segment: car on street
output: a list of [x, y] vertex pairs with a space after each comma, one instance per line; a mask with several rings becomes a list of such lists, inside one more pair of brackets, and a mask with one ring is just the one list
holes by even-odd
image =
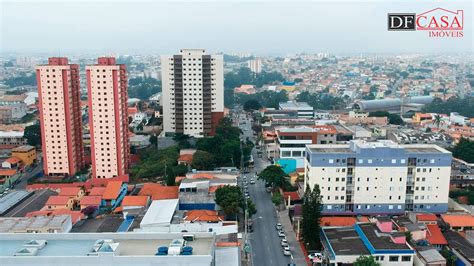
[[317, 261], [322, 261], [322, 254], [320, 253], [310, 253], [309, 255], [308, 253], [308, 258], [312, 261], [316, 258]]
[[272, 188], [271, 187], [267, 187], [266, 190], [266, 192], [270, 193], [272, 190]]
[[279, 230], [283, 229], [282, 228], [282, 224], [281, 223], [277, 223], [276, 225], [276, 229]]
[[251, 179], [250, 182], [250, 184], [255, 184], [255, 180], [253, 179]]
[[286, 247], [289, 246], [288, 242], [286, 238], [285, 238], [281, 240], [281, 245], [282, 247]]
[[281, 237], [286, 237], [285, 233], [283, 231], [279, 230], [278, 232], [278, 236]]
[[283, 254], [286, 256], [291, 256], [291, 252], [289, 246], [285, 246], [284, 248], [283, 246]]
[[246, 199], [250, 199], [250, 196], [248, 195], [247, 194]]

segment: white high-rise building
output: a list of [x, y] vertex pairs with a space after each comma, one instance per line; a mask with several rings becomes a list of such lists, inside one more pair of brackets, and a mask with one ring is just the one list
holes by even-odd
[[251, 71], [255, 73], [261, 73], [262, 69], [262, 64], [261, 59], [253, 59], [248, 61], [248, 69], [249, 67]]
[[418, 144], [400, 145], [388, 140], [382, 140], [375, 142], [368, 142], [360, 140], [356, 140], [346, 144], [306, 145], [305, 174], [305, 183], [313, 188], [316, 183], [320, 188], [323, 207], [322, 214], [361, 214], [365, 215], [388, 214], [401, 214], [408, 211], [439, 213], [446, 213], [448, 206], [450, 177], [452, 156], [451, 152], [432, 144]]
[[224, 90], [223, 55], [207, 55], [203, 49], [182, 49], [178, 55], [166, 56], [161, 56], [162, 75], [163, 105], [163, 129], [165, 133], [181, 133], [196, 137], [201, 137], [215, 134], [215, 127], [224, 116]]

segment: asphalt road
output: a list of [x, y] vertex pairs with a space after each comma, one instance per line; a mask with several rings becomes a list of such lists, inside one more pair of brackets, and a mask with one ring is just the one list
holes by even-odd
[[15, 189], [19, 190], [22, 189], [26, 189], [26, 186], [29, 179], [30, 179], [43, 170], [43, 162], [41, 161], [42, 162], [38, 162], [36, 166], [30, 171], [25, 172], [17, 185], [15, 185]]
[[[281, 239], [278, 235], [275, 226], [278, 222], [276, 216], [276, 211], [272, 202], [270, 193], [266, 192], [264, 182], [260, 180], [256, 180], [256, 184], [248, 184], [249, 193], [252, 200], [256, 206], [257, 212], [252, 218], [254, 231], [248, 235], [252, 249], [251, 254], [252, 265], [258, 266], [268, 265], [270, 266], [277, 265], [287, 266], [291, 261], [291, 257], [283, 255], [283, 251], [281, 245]], [[254, 163], [255, 167], [247, 174], [247, 181], [249, 181], [249, 177], [254, 176], [255, 172], [260, 172], [267, 166], [271, 164], [263, 158], [258, 158], [256, 151], [254, 148], [253, 153]], [[255, 143], [255, 139], [252, 134], [251, 124], [248, 120], [245, 126], [241, 126], [241, 128], [247, 128], [243, 131], [245, 137], [249, 137]]]

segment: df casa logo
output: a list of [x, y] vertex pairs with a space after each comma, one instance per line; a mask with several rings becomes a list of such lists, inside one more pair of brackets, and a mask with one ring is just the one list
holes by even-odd
[[388, 31], [428, 31], [430, 37], [463, 37], [464, 15], [463, 10], [452, 11], [441, 8], [436, 8], [420, 14], [410, 13], [388, 13]]

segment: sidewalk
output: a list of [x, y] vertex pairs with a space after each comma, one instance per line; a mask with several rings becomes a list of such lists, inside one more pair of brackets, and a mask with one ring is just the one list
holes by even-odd
[[293, 228], [288, 215], [288, 210], [283, 210], [281, 211], [277, 211], [279, 221], [282, 225], [291, 250], [293, 259], [293, 263], [294, 263], [299, 266], [307, 266], [307, 263], [299, 242], [296, 238], [296, 234]]

